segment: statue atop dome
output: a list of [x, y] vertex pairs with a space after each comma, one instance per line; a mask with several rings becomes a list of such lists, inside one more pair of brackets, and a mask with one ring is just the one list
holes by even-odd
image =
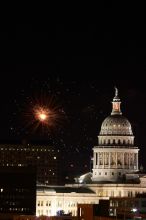
[[116, 86], [115, 87], [115, 97], [118, 97], [118, 90]]

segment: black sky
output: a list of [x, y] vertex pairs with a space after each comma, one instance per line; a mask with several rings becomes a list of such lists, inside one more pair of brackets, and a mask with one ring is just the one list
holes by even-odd
[[[144, 29], [139, 25], [131, 23], [123, 24], [118, 22], [111, 25], [110, 21], [104, 22], [99, 21], [93, 24], [88, 23], [80, 24], [60, 24], [42, 23], [16, 24], [5, 26], [1, 31], [1, 39], [0, 92], [1, 107], [0, 140], [3, 141], [21, 140], [27, 138], [34, 140], [46, 140], [51, 139], [52, 142], [71, 152], [84, 150], [91, 151], [97, 140], [97, 136], [103, 119], [111, 113], [111, 102], [114, 95], [114, 86], [116, 85], [119, 89], [119, 95], [122, 101], [122, 111], [132, 124], [136, 139], [136, 143], [140, 148], [140, 159], [146, 168], [146, 163], [142, 155], [144, 155], [146, 146], [145, 132], [146, 130], [146, 97], [145, 86], [146, 62], [145, 49], [146, 49]], [[56, 126], [52, 134], [44, 133], [39, 128], [35, 133], [30, 133], [30, 128], [25, 126], [26, 120], [25, 116], [27, 113], [30, 102], [40, 98], [42, 94], [49, 99], [53, 96], [57, 105], [65, 111], [65, 118], [61, 126]]]

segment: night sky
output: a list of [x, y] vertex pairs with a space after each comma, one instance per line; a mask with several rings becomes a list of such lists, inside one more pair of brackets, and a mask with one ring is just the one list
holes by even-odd
[[[1, 29], [1, 41], [0, 88], [1, 112], [0, 133], [0, 140], [2, 143], [6, 142], [21, 141], [25, 139], [29, 141], [45, 142], [61, 148], [66, 152], [74, 153], [75, 152], [79, 153], [83, 152], [92, 156], [92, 148], [97, 142], [97, 136], [100, 130], [101, 122], [111, 113], [111, 102], [114, 95], [114, 85], [118, 87], [122, 104], [121, 108], [124, 116], [128, 118], [132, 125], [135, 138], [136, 144], [140, 149], [140, 162], [146, 168], [146, 162], [144, 156], [146, 152], [146, 140], [145, 136], [146, 128], [146, 93], [145, 91], [146, 57], [145, 53], [146, 45], [145, 41], [146, 37], [143, 28], [138, 25], [125, 26], [121, 24], [111, 27], [108, 20], [104, 25], [100, 23], [92, 24], [53, 24], [49, 23], [45, 25], [41, 23], [35, 24], [17, 24], [9, 25]], [[32, 125], [30, 120], [34, 120], [32, 112], [33, 106], [37, 103], [44, 103], [49, 106], [51, 99], [52, 105], [60, 116], [55, 124], [52, 128], [39, 125], [36, 129], [35, 121]]]

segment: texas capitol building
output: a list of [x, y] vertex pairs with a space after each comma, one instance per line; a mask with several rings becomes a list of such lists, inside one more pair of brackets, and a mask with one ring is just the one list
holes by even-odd
[[77, 209], [77, 204], [98, 204], [100, 199], [108, 199], [111, 197], [134, 197], [138, 194], [146, 193], [146, 175], [139, 171], [138, 159], [139, 149], [134, 143], [134, 137], [131, 125], [127, 118], [123, 116], [120, 108], [121, 102], [119, 97], [117, 88], [115, 88], [115, 95], [112, 102], [112, 108], [111, 115], [106, 118], [102, 123], [100, 132], [98, 138], [98, 146], [94, 146], [93, 151], [93, 167], [92, 172], [86, 173], [75, 179], [75, 183], [62, 186], [37, 185], [37, 192], [36, 215], [56, 215], [56, 211], [63, 210], [67, 213], [71, 212], [73, 216], [76, 215]]

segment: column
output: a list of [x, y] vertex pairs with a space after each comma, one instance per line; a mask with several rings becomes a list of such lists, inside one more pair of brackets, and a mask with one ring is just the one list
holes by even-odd
[[105, 152], [103, 152], [103, 169], [105, 166]]
[[128, 155], [128, 166], [130, 170], [130, 152]]
[[97, 165], [99, 169], [99, 151], [98, 153], [98, 158]]
[[94, 150], [94, 159], [93, 164], [93, 168], [96, 168], [96, 152]]
[[125, 163], [124, 167], [127, 169], [128, 162], [127, 159], [128, 155], [127, 157], [127, 152], [126, 152], [124, 157], [125, 161]]
[[109, 153], [109, 170], [111, 167], [111, 153], [109, 151], [108, 155]]
[[132, 164], [134, 170], [134, 152], [132, 155]]
[[137, 171], [138, 169], [138, 153], [136, 154], [137, 158], [136, 162], [137, 166]]
[[117, 167], [117, 152], [115, 153], [116, 155], [116, 159], [115, 157], [116, 161], [116, 169]]
[[124, 161], [124, 157], [125, 153], [123, 151], [122, 157], [123, 155], [122, 160], [122, 168], [124, 169], [125, 168]]

